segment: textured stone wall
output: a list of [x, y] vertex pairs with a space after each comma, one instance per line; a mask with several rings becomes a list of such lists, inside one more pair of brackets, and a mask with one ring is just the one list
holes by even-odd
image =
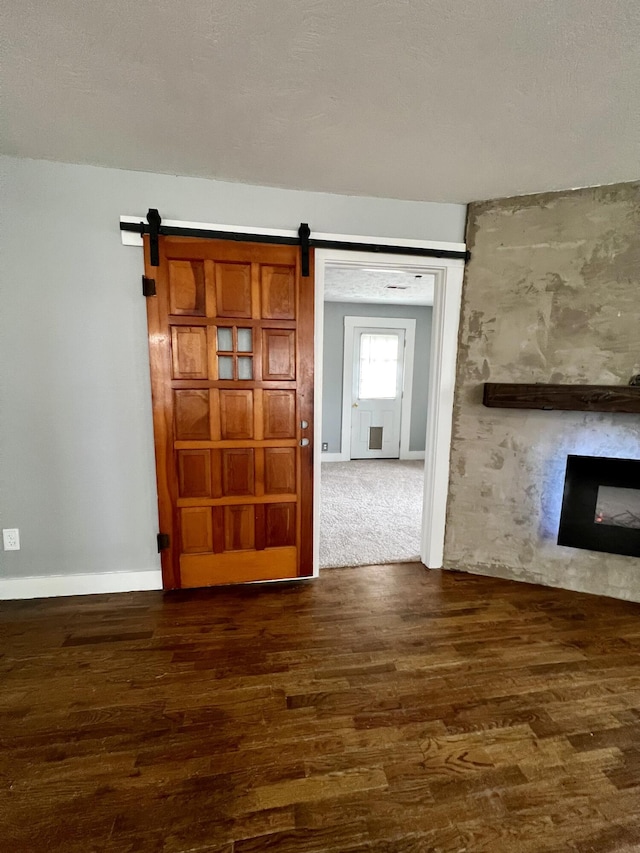
[[458, 361], [445, 558], [445, 567], [640, 601], [640, 559], [557, 546], [556, 542], [567, 454], [640, 458], [640, 415], [492, 409], [481, 406], [484, 381], [626, 384], [632, 375], [640, 372], [640, 182], [617, 185], [470, 204], [467, 239], [472, 255], [465, 278]]

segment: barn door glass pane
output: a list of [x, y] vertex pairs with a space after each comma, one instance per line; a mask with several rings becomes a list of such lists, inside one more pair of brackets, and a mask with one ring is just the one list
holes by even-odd
[[398, 359], [398, 336], [394, 335], [370, 333], [363, 333], [360, 337], [359, 380], [359, 390], [358, 395], [360, 399], [394, 399], [396, 395]]
[[232, 335], [232, 329], [225, 327], [219, 327], [217, 331], [217, 347], [218, 351], [225, 351], [229, 352], [233, 350]]
[[233, 358], [229, 356], [219, 356], [218, 360], [219, 380], [234, 380], [233, 371]]
[[253, 378], [252, 363], [252, 358], [248, 357], [238, 357], [238, 379], [243, 380], [249, 380]]
[[252, 330], [245, 328], [238, 328], [237, 335], [238, 344], [237, 348], [239, 352], [252, 352]]

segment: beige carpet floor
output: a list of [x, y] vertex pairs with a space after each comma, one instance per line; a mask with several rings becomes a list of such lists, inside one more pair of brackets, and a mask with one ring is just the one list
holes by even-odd
[[374, 460], [358, 460], [347, 462], [323, 463], [321, 470], [320, 568], [365, 565], [419, 560], [424, 474], [424, 461]]

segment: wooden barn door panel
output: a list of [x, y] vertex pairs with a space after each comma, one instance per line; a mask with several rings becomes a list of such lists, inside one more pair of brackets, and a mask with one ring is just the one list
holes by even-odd
[[145, 275], [156, 280], [156, 295], [148, 298], [148, 315], [160, 529], [169, 535], [170, 547], [162, 552], [163, 586], [168, 589], [312, 575], [313, 276], [301, 280], [297, 248], [173, 237], [160, 237], [160, 267], [150, 267], [147, 237], [145, 237]]

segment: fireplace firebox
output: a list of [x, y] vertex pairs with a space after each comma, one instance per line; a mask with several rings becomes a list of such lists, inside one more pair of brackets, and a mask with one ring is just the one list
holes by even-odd
[[591, 550], [640, 557], [640, 460], [569, 455], [567, 459], [565, 483], [558, 539], [558, 544]]

